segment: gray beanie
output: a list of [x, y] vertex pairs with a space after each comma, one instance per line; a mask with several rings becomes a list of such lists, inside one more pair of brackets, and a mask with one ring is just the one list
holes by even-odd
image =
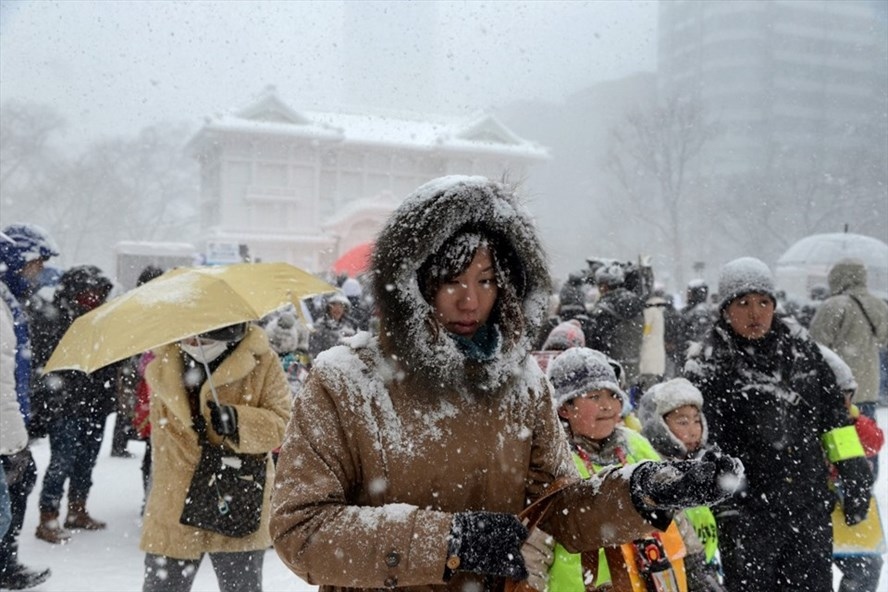
[[683, 443], [672, 434], [664, 419], [665, 415], [685, 405], [691, 405], [700, 410], [703, 429], [700, 445], [705, 446], [708, 439], [708, 427], [705, 417], [702, 413], [703, 405], [702, 392], [685, 378], [676, 378], [653, 386], [646, 391], [639, 402], [638, 411], [638, 418], [642, 426], [642, 433], [652, 444], [658, 452], [668, 457], [684, 457], [689, 453]]
[[776, 303], [775, 288], [772, 273], [766, 264], [757, 258], [749, 257], [742, 257], [729, 262], [721, 268], [718, 284], [719, 310], [724, 310], [735, 298], [750, 293], [761, 293], [767, 295]]
[[818, 344], [821, 353], [827, 363], [835, 375], [836, 381], [841, 390], [846, 391], [857, 391], [858, 385], [848, 364], [844, 362], [838, 354], [825, 346]]
[[583, 347], [574, 347], [566, 350], [556, 357], [548, 366], [548, 375], [554, 389], [554, 399], [559, 407], [580, 395], [592, 390], [607, 389], [619, 396], [624, 403], [629, 399], [619, 385], [614, 371], [605, 355], [598, 351]]

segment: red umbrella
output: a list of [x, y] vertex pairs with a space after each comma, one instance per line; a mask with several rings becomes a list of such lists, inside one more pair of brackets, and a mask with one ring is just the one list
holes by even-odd
[[338, 274], [347, 274], [351, 277], [355, 277], [367, 271], [370, 265], [370, 258], [373, 247], [373, 243], [369, 242], [360, 244], [350, 249], [341, 255], [332, 265], [331, 270]]

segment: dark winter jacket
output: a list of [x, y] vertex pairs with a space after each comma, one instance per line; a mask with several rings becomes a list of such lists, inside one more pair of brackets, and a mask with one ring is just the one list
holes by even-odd
[[851, 260], [836, 263], [830, 271], [828, 279], [832, 296], [819, 307], [810, 325], [810, 333], [813, 339], [834, 350], [851, 369], [858, 386], [854, 399], [854, 403], [872, 403], [877, 400], [879, 389], [879, 348], [888, 346], [888, 305], [867, 290], [866, 269], [862, 263]]
[[[696, 344], [690, 349], [685, 371], [687, 378], [699, 388], [703, 395], [710, 440], [720, 446], [724, 453], [741, 458], [746, 470], [747, 489], [735, 497], [736, 507], [746, 512], [772, 512], [780, 514], [827, 504], [830, 498], [827, 483], [828, 473], [820, 438], [827, 432], [851, 423], [833, 373], [814, 342], [800, 328], [794, 329], [775, 317], [770, 333], [760, 340], [746, 340], [736, 335], [724, 319], [717, 322], [704, 344]], [[727, 505], [718, 507], [723, 512]]]
[[33, 420], [28, 430], [35, 436], [43, 435], [49, 423], [59, 415], [91, 418], [97, 421], [102, 420], [116, 409], [116, 398], [117, 366], [108, 366], [90, 374], [70, 370], [54, 372], [44, 375], [42, 369], [67, 330], [79, 316], [89, 311], [78, 302], [78, 296], [89, 290], [95, 290], [102, 295], [102, 302], [111, 291], [112, 283], [97, 267], [85, 265], [72, 268], [63, 274], [51, 304], [47, 304], [34, 312], [31, 322], [32, 342], [32, 369], [34, 373], [34, 390], [32, 394], [32, 410]]
[[644, 328], [644, 319], [643, 312], [646, 304], [642, 298], [630, 290], [620, 287], [603, 294], [590, 314], [591, 326], [587, 340], [587, 347], [600, 351], [623, 364], [630, 385], [637, 379], [641, 345]]

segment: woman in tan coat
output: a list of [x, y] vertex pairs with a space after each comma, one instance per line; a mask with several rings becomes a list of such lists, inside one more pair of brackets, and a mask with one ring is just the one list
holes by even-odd
[[[361, 335], [318, 356], [305, 388], [297, 395], [278, 465], [271, 529], [276, 551], [297, 575], [324, 588], [431, 588], [461, 590], [500, 589], [507, 578], [544, 584], [550, 552], [536, 540], [525, 545], [528, 532], [515, 516], [559, 478], [578, 479], [545, 378], [528, 352], [543, 318], [550, 289], [545, 258], [530, 218], [509, 188], [480, 177], [444, 177], [422, 186], [397, 209], [377, 240], [372, 262], [374, 293], [380, 317], [380, 338]], [[662, 465], [616, 471], [562, 488], [543, 528], [574, 552], [622, 542], [650, 532], [652, 523], [665, 527], [672, 515], [665, 508], [710, 502], [724, 495], [714, 482], [725, 467], [696, 463], [678, 468], [660, 489], [648, 485]], [[688, 473], [696, 477], [701, 487], [684, 487]]]
[[[186, 592], [190, 589], [203, 555], [209, 554], [222, 592], [260, 592], [264, 552], [271, 544], [268, 528], [271, 491], [274, 478], [274, 468], [269, 452], [280, 445], [289, 415], [289, 387], [277, 356], [271, 349], [262, 328], [240, 324], [202, 335], [198, 344], [194, 337], [155, 350], [155, 358], [145, 370], [152, 392], [150, 410], [153, 463], [152, 483], [145, 510], [140, 548], [146, 552], [143, 592]], [[191, 480], [201, 452], [196, 426], [201, 423], [211, 444], [223, 443], [237, 453], [267, 454], [264, 500], [259, 529], [245, 537], [232, 537], [181, 524], [180, 520]], [[220, 403], [215, 403], [204, 369], [204, 359], [209, 366]]]

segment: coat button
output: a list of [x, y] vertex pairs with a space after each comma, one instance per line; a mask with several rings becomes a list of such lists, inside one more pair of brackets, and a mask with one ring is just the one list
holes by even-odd
[[393, 588], [397, 586], [397, 582], [398, 582], [397, 578], [393, 576], [389, 576], [384, 582], [384, 585], [389, 588]]
[[388, 567], [395, 567], [399, 564], [400, 560], [400, 555], [395, 551], [391, 551], [385, 558], [385, 562]]
[[452, 571], [455, 571], [460, 567], [461, 561], [459, 557], [455, 555], [451, 555], [446, 562], [446, 567]]

